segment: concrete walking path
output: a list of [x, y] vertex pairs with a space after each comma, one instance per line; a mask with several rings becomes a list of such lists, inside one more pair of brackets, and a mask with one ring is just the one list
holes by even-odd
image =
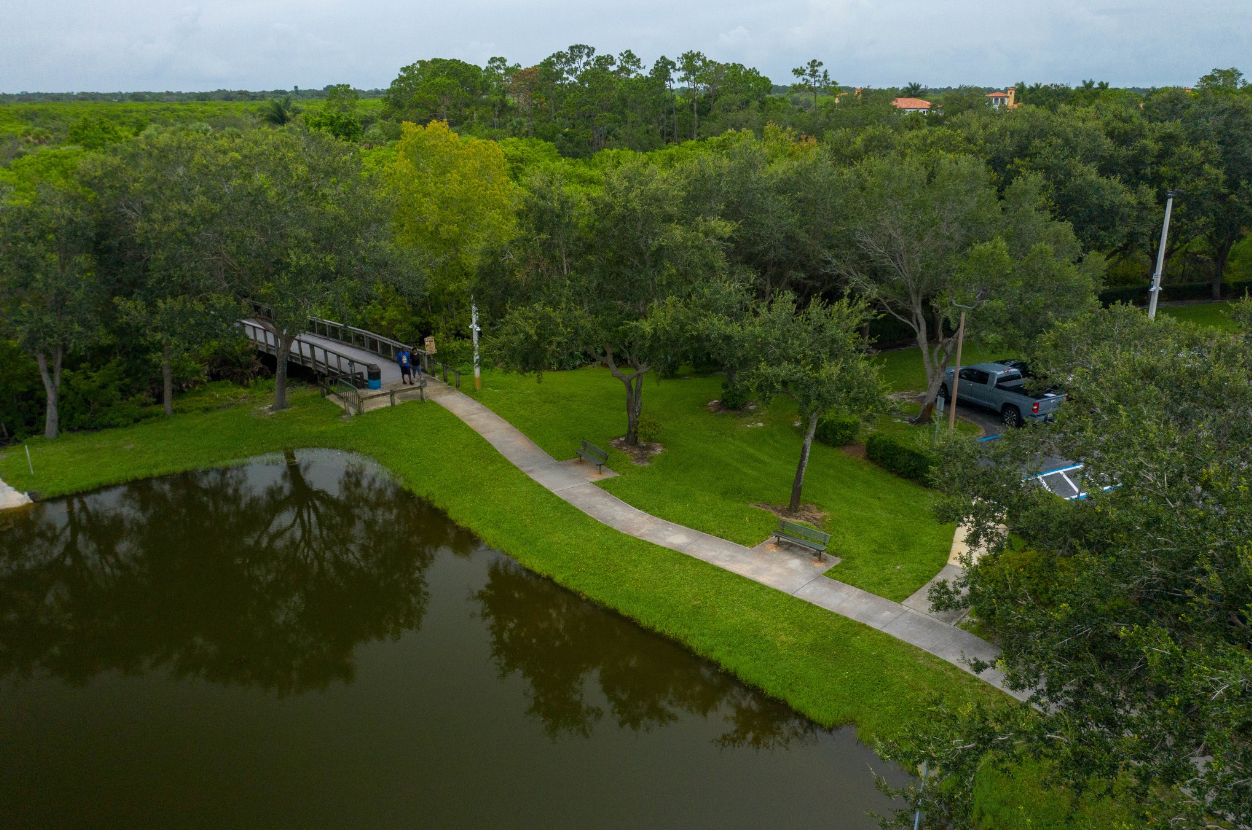
[[5, 510], [23, 506], [31, 503], [31, 499], [24, 493], [17, 490], [0, 479], [0, 510]]
[[[598, 487], [594, 481], [612, 476], [610, 470], [599, 476], [591, 466], [557, 461], [499, 415], [466, 395], [436, 381], [427, 386], [428, 396], [465, 422], [532, 479], [593, 518], [624, 533], [694, 557], [869, 626], [915, 646], [974, 675], [967, 661], [973, 658], [993, 663], [999, 656], [999, 648], [936, 617], [824, 576], [828, 563], [816, 562], [810, 554], [767, 543], [752, 549], [645, 513]], [[1006, 689], [1002, 673], [993, 667], [975, 676], [1021, 700], [1026, 696]]]

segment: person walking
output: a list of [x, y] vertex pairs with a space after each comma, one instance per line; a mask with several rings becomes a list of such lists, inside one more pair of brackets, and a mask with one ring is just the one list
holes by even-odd
[[413, 361], [411, 353], [406, 348], [402, 348], [396, 355], [396, 360], [399, 366], [402, 376], [402, 384], [413, 385], [412, 367]]

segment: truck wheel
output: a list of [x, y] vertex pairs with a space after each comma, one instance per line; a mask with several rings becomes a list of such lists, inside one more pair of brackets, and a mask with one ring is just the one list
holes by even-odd
[[938, 397], [942, 399], [946, 402], [950, 401], [950, 393], [948, 387], [946, 385], [942, 385], [938, 393]]
[[1020, 412], [1016, 407], [1010, 406], [1006, 406], [1002, 411], [1002, 423], [1008, 427], [1020, 427], [1023, 422]]

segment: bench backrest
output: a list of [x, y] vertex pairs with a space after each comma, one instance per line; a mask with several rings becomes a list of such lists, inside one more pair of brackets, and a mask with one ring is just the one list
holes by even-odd
[[808, 539], [815, 542], [828, 543], [830, 539], [830, 534], [820, 531], [798, 523], [780, 519], [779, 522], [779, 530], [787, 534]]
[[582, 440], [582, 449], [588, 453], [602, 460], [607, 461], [608, 453], [585, 440]]

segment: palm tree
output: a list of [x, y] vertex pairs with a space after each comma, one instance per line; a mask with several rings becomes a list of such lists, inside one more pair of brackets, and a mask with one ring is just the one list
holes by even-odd
[[292, 96], [288, 95], [281, 99], [275, 98], [269, 100], [266, 105], [262, 107], [260, 114], [263, 120], [276, 126], [282, 126], [292, 121], [301, 110], [293, 103]]
[[925, 88], [918, 82], [912, 82], [901, 89], [901, 97], [919, 97], [925, 92]]

